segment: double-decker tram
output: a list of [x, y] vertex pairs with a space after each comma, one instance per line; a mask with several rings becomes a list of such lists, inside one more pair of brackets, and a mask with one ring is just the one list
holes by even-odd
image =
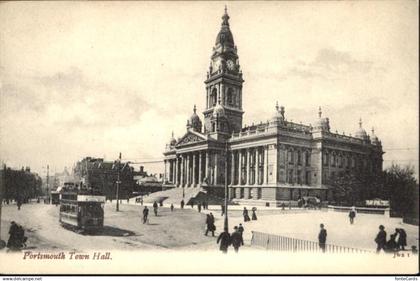
[[81, 190], [74, 189], [62, 191], [61, 196], [60, 203], [59, 222], [64, 226], [87, 232], [99, 231], [103, 228], [104, 222], [104, 212], [105, 196], [96, 195], [91, 192]]

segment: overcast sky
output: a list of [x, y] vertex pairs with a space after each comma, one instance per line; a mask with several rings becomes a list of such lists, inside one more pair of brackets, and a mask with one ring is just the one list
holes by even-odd
[[[231, 26], [245, 81], [243, 91], [244, 125], [268, 120], [273, 114], [276, 101], [285, 106], [287, 119], [308, 124], [316, 121], [318, 106], [322, 106], [323, 116], [329, 117], [332, 130], [354, 135], [360, 116], [369, 135], [373, 126], [384, 147], [384, 167], [393, 162], [418, 165], [418, 5], [417, 1], [309, 2], [218, 2], [54, 2], [0, 2], [0, 114], [0, 160], [13, 167], [28, 166], [44, 175], [48, 164], [57, 172], [88, 155], [113, 160], [122, 152], [123, 158], [148, 160], [160, 158], [173, 130], [177, 138], [185, 133], [185, 126], [195, 103], [200, 113], [204, 109], [205, 97], [204, 82], [224, 7], [227, 3]], [[156, 166], [148, 170], [156, 171]]]

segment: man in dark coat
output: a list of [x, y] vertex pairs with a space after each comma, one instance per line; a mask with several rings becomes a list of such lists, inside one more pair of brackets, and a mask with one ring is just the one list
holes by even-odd
[[200, 202], [197, 204], [198, 212], [201, 212], [201, 207], [202, 207]]
[[247, 208], [245, 207], [244, 206], [243, 212], [244, 222], [250, 221], [250, 220]]
[[242, 234], [239, 231], [237, 226], [235, 226], [234, 229], [234, 231], [231, 236], [231, 243], [234, 248], [235, 252], [237, 253], [239, 249], [240, 246], [244, 245]]
[[170, 207], [171, 211], [172, 213], [174, 209], [174, 205], [172, 203]]
[[240, 223], [238, 229], [238, 231], [241, 235], [243, 237], [244, 228], [242, 224], [243, 223]]
[[226, 254], [228, 252], [228, 248], [231, 243], [231, 239], [230, 234], [229, 234], [227, 229], [225, 229], [219, 236], [217, 240], [217, 243], [218, 245], [220, 241], [220, 250], [224, 253]]
[[257, 220], [256, 211], [256, 207], [253, 207], [252, 210], [252, 220]]
[[380, 225], [379, 228], [380, 230], [377, 235], [374, 241], [375, 241], [377, 245], [377, 249], [376, 252], [379, 253], [382, 248], [385, 252], [386, 238], [387, 235], [384, 229], [386, 228], [382, 225]]
[[405, 246], [407, 246], [407, 240], [406, 242], [407, 236], [407, 235], [404, 229], [400, 228], [396, 228], [396, 233], [398, 233], [397, 245], [398, 249], [405, 250]]
[[12, 220], [9, 230], [9, 238], [7, 243], [7, 247], [12, 250], [19, 248], [18, 245], [17, 236], [18, 238], [18, 225], [13, 221]]
[[356, 215], [355, 207], [352, 207], [352, 208], [349, 213], [350, 224], [353, 224], [354, 223], [354, 219]]
[[180, 202], [181, 209], [183, 209], [185, 204], [184, 200], [181, 200], [181, 204]]
[[318, 236], [319, 244], [320, 249], [321, 247], [322, 252], [325, 252], [326, 244], [327, 231], [326, 230], [324, 227], [324, 224], [320, 224], [320, 231]]
[[215, 234], [214, 236], [215, 227], [214, 222], [214, 218], [211, 213], [209, 214], [207, 214], [206, 221], [207, 228], [205, 234], [206, 237], [208, 233], [208, 232], [212, 232], [212, 235], [214, 238]]
[[143, 223], [144, 225], [147, 221], [149, 210], [146, 205], [143, 210]]
[[385, 247], [385, 251], [389, 253], [392, 253], [398, 250], [397, 248], [397, 244], [395, 240], [396, 236], [395, 234], [391, 234], [390, 237], [389, 241], [387, 241]]
[[157, 216], [158, 206], [157, 202], [155, 200], [153, 206], [155, 216]]
[[225, 208], [224, 204], [221, 204], [221, 216], [223, 216], [225, 212]]

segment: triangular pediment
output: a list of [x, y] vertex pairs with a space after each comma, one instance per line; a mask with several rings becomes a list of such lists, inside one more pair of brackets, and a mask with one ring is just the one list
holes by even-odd
[[206, 136], [203, 135], [197, 132], [195, 132], [190, 130], [176, 143], [176, 147], [180, 146], [187, 145], [200, 142], [205, 141], [207, 140]]

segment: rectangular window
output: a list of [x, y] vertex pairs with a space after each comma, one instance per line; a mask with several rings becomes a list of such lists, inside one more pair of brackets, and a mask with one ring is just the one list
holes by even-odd
[[305, 163], [308, 168], [311, 164], [311, 154], [310, 152], [306, 152], [305, 155]]
[[288, 151], [288, 160], [289, 164], [293, 164], [294, 162], [294, 152], [292, 151]]
[[311, 174], [311, 172], [310, 171], [306, 171], [305, 176], [305, 183], [306, 185], [310, 185], [311, 183], [311, 178], [310, 180]]
[[244, 198], [244, 188], [240, 188], [240, 197], [241, 199]]
[[257, 191], [257, 199], [261, 199], [262, 197], [262, 188], [258, 188]]
[[289, 171], [288, 178], [288, 182], [289, 184], [293, 184], [294, 180], [293, 182], [293, 169], [292, 169], [290, 170]]
[[301, 185], [302, 183], [301, 175], [301, 171], [299, 169], [297, 172], [297, 183]]

